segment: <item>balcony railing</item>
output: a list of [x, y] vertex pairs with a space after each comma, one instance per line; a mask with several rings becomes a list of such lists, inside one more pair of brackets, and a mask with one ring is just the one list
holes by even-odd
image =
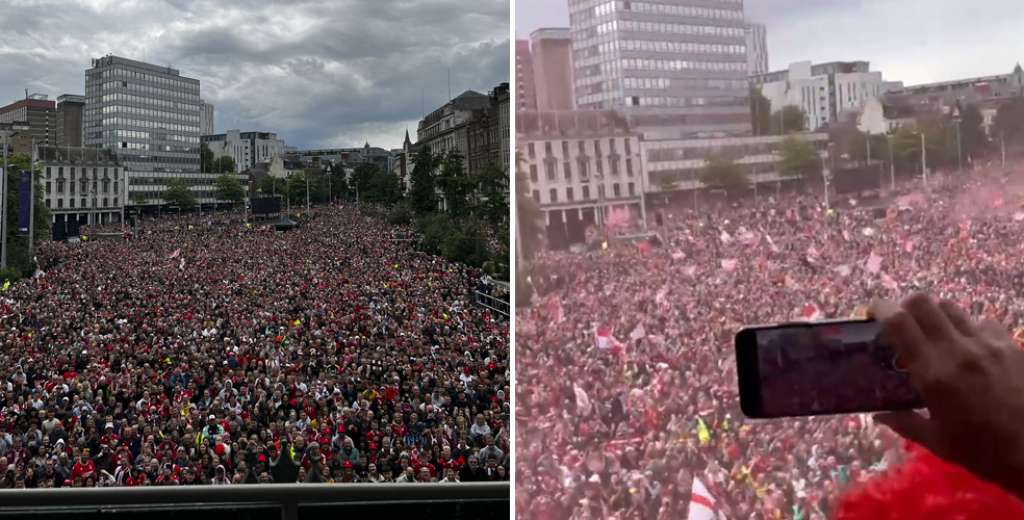
[[332, 518], [387, 518], [412, 517], [426, 519], [507, 519], [510, 514], [510, 487], [508, 482], [493, 483], [381, 484], [289, 484], [103, 488], [22, 489], [0, 490], [0, 518], [98, 518], [139, 517], [161, 519], [194, 519], [198, 513], [202, 518], [214, 515], [223, 520], [238, 518], [254, 519], [293, 520]]

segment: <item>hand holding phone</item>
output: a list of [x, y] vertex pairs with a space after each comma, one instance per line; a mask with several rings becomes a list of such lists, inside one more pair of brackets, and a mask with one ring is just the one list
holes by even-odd
[[794, 323], [746, 328], [736, 335], [735, 342], [741, 409], [746, 416], [759, 419], [915, 409], [924, 407], [924, 402], [911, 383], [909, 373], [891, 347], [880, 339], [881, 324], [873, 320], [851, 320], [820, 322]]

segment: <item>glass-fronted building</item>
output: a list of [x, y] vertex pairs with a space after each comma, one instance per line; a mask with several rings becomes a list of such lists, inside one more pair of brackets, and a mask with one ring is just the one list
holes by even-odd
[[114, 56], [92, 59], [92, 67], [86, 71], [86, 102], [84, 120], [86, 145], [111, 150], [129, 173], [129, 196], [156, 202], [163, 192], [169, 179], [177, 177], [192, 179], [200, 172], [200, 80], [181, 76], [178, 70]]
[[576, 106], [582, 109], [617, 109], [627, 116], [632, 127], [648, 139], [669, 139], [749, 135], [751, 131], [748, 100], [746, 32], [743, 13], [743, 0], [569, 0]]

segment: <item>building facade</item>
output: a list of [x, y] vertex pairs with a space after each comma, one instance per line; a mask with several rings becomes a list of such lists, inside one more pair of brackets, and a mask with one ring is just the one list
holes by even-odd
[[755, 75], [765, 74], [769, 72], [769, 63], [767, 39], [767, 30], [765, 24], [751, 23], [747, 23], [745, 27], [746, 33], [748, 65], [748, 75]]
[[871, 71], [869, 62], [864, 61], [850, 62], [833, 62], [815, 65], [807, 61], [791, 64], [789, 69], [751, 77], [752, 82], [770, 102], [773, 113], [787, 106], [796, 106], [804, 112], [804, 129], [815, 130], [838, 121], [846, 114], [859, 113], [867, 101], [884, 93], [885, 84], [881, 72]]
[[21, 134], [27, 133], [30, 140], [34, 140], [36, 144], [45, 146], [56, 144], [57, 123], [56, 114], [56, 107], [54, 101], [48, 100], [48, 96], [41, 94], [32, 94], [25, 99], [19, 100], [0, 108], [0, 123], [25, 122], [29, 123], [29, 129]]
[[282, 155], [285, 151], [285, 143], [277, 138], [276, 133], [264, 132], [241, 132], [237, 130], [230, 130], [223, 134], [205, 135], [201, 137], [201, 141], [211, 152], [214, 160], [223, 157], [230, 157], [235, 161], [236, 173], [243, 172], [252, 168], [258, 163], [271, 161], [275, 156]]
[[[655, 140], [642, 142], [641, 146], [646, 177], [646, 193], [651, 194], [706, 189], [705, 185], [699, 181], [699, 177], [706, 164], [706, 159], [712, 156], [726, 156], [732, 158], [752, 182], [751, 190], [767, 183], [766, 191], [779, 183], [796, 180], [779, 174], [777, 166], [780, 159], [781, 146], [788, 136], [768, 136], [683, 140]], [[813, 143], [819, 154], [827, 154], [829, 135], [825, 133], [794, 134], [795, 138]]]
[[918, 111], [948, 113], [959, 103], [963, 106], [974, 104], [980, 105], [997, 104], [1016, 96], [1024, 96], [1024, 69], [1019, 63], [1010, 74], [961, 79], [892, 89], [885, 94], [886, 103], [911, 106]]
[[53, 146], [37, 146], [37, 164], [42, 172], [43, 202], [52, 214], [52, 223], [63, 223], [75, 221], [82, 225], [120, 223], [125, 202], [125, 170], [117, 161], [111, 150], [88, 147]]
[[531, 111], [537, 109], [537, 103], [535, 91], [535, 84], [533, 62], [529, 40], [521, 40], [517, 39], [515, 50], [516, 72], [516, 82], [517, 90], [516, 95], [517, 107], [517, 111]]
[[83, 143], [83, 113], [85, 105], [85, 96], [66, 94], [57, 97], [56, 112], [56, 146], [81, 147]]
[[[435, 154], [457, 153], [465, 159], [470, 155], [470, 123], [481, 111], [485, 111], [492, 105], [490, 96], [470, 90], [463, 93], [428, 115], [418, 123], [416, 148], [428, 147]], [[468, 161], [464, 164], [468, 171]]]
[[205, 136], [214, 134], [215, 130], [214, 122], [214, 105], [200, 99], [201, 106], [200, 119], [200, 135]]
[[544, 213], [549, 243], [556, 247], [585, 242], [586, 228], [603, 224], [613, 212], [626, 212], [635, 217], [640, 215], [643, 186], [643, 168], [639, 135], [630, 130], [626, 117], [616, 111], [578, 110], [550, 112], [517, 112], [517, 144], [531, 195]]
[[573, 110], [575, 104], [574, 99], [572, 73], [572, 43], [570, 30], [566, 28], [545, 28], [536, 30], [531, 34], [530, 47], [534, 81], [534, 90], [536, 97], [536, 111], [546, 111]]
[[373, 147], [367, 143], [361, 148], [342, 148], [290, 150], [286, 148], [285, 153], [291, 159], [299, 161], [306, 166], [315, 167], [329, 164], [337, 167], [352, 168], [364, 163], [370, 163], [384, 171], [391, 171], [395, 158], [389, 150], [378, 147]]
[[572, 61], [575, 90], [575, 106], [580, 109], [621, 110], [635, 130], [652, 139], [734, 135], [748, 135], [752, 132], [748, 97], [746, 34], [742, 0], [668, 0], [620, 1], [568, 0], [573, 50]]
[[200, 80], [181, 76], [178, 70], [114, 56], [107, 56], [92, 60], [92, 67], [86, 71], [85, 146], [104, 148], [114, 152], [122, 166], [129, 170], [129, 195], [155, 203], [162, 202], [161, 196], [171, 179], [179, 178], [193, 184], [200, 175]]

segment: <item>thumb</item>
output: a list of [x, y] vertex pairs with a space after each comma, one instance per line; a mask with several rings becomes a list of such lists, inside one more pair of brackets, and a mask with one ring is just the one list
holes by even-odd
[[918, 413], [911, 411], [901, 411], [876, 414], [874, 420], [888, 427], [902, 437], [926, 448], [934, 453], [938, 454], [938, 435], [931, 421]]

